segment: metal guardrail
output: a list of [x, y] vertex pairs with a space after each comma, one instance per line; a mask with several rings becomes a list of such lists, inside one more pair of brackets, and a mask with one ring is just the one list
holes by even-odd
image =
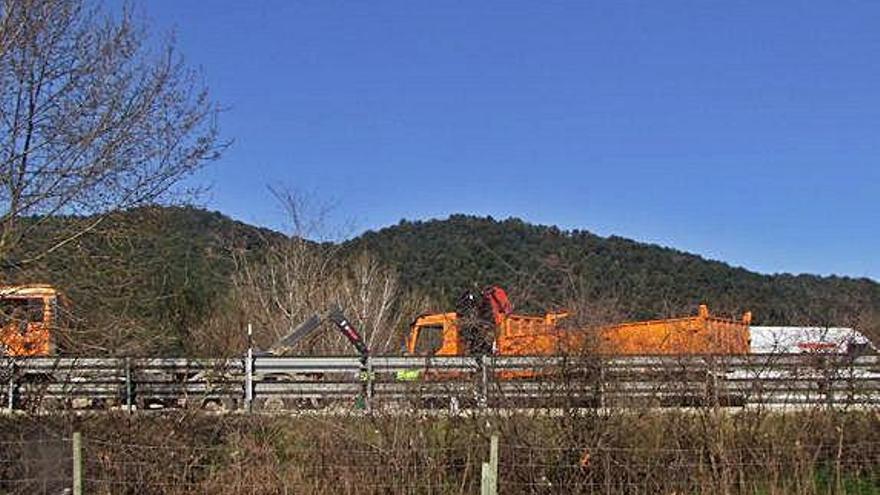
[[320, 407], [329, 404], [358, 404], [367, 409], [393, 404], [411, 403], [419, 406], [455, 403], [473, 407], [634, 406], [789, 404], [858, 405], [880, 404], [880, 356], [808, 355], [774, 355], [732, 356], [522, 357], [371, 357], [365, 365], [355, 357], [253, 357], [248, 367], [248, 359], [60, 358], [0, 359], [0, 396], [6, 409], [126, 408], [130, 410], [159, 407], [295, 409]]

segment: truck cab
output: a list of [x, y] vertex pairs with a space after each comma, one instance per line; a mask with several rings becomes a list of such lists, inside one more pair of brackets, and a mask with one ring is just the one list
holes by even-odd
[[406, 351], [408, 355], [419, 356], [455, 356], [464, 354], [465, 347], [459, 336], [456, 313], [451, 313], [428, 314], [417, 317], [411, 325], [409, 334], [406, 340]]
[[20, 357], [39, 356], [47, 356], [53, 353], [53, 332], [58, 315], [58, 304], [60, 296], [57, 290], [48, 285], [9, 285], [0, 287], [0, 356]]

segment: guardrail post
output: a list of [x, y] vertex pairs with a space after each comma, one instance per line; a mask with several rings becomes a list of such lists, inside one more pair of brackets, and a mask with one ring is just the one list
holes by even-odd
[[16, 400], [16, 393], [17, 385], [16, 381], [17, 367], [15, 362], [11, 360], [9, 379], [7, 385], [7, 411], [11, 413], [14, 409], [15, 404]]
[[81, 432], [73, 432], [72, 443], [72, 457], [73, 461], [72, 484], [72, 489], [73, 495], [82, 495], [83, 491], [83, 470], [82, 447], [82, 443]]
[[709, 371], [709, 382], [708, 384], [710, 393], [710, 397], [712, 402], [711, 405], [714, 407], [718, 407], [721, 405], [720, 402], [721, 397], [718, 389], [719, 385], [717, 369], [716, 363], [714, 360], [710, 362]]
[[489, 388], [488, 384], [489, 378], [489, 373], [486, 355], [480, 355], [481, 381], [480, 386], [479, 407], [484, 408], [488, 407], [488, 400]]
[[828, 365], [826, 364], [823, 371], [820, 384], [820, 388], [824, 393], [824, 397], [825, 407], [830, 409], [834, 407], [835, 403], [834, 398], [834, 382], [835, 378], [832, 376], [833, 370], [829, 371]]
[[125, 382], [126, 404], [126, 409], [129, 414], [131, 414], [133, 410], [134, 394], [134, 388], [132, 372], [131, 361], [131, 357], [125, 357]]
[[245, 364], [244, 399], [248, 413], [252, 410], [254, 396], [253, 377], [253, 368], [254, 364], [252, 340], [252, 324], [248, 323], [247, 330], [248, 346]]
[[372, 412], [373, 384], [374, 386], [373, 373], [373, 364], [371, 356], [367, 356], [366, 361], [366, 374], [367, 372], [366, 381], [365, 406], [366, 413], [370, 413]]
[[856, 357], [852, 356], [847, 360], [846, 376], [844, 377], [846, 381], [846, 397], [844, 405], [854, 405], [856, 402], [855, 394], [854, 377], [856, 372], [855, 367], [855, 361]]

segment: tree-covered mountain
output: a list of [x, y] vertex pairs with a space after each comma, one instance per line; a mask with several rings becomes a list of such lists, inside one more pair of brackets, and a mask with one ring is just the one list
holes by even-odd
[[[235, 252], [260, 252], [268, 242], [283, 238], [282, 234], [235, 221], [219, 213], [192, 208], [170, 207], [142, 207], [104, 217], [59, 217], [42, 222], [31, 237], [23, 239], [4, 268], [4, 283], [48, 283], [62, 290], [67, 300], [68, 323], [78, 329], [74, 342], [60, 342], [82, 353], [133, 353], [137, 354], [184, 353], [188, 347], [189, 334], [217, 309], [228, 293], [232, 276], [236, 269]], [[47, 241], [56, 238], [52, 233], [67, 227], [70, 222], [79, 222], [83, 227], [68, 230], [85, 231], [60, 247]]]
[[848, 324], [855, 316], [880, 309], [880, 284], [869, 279], [804, 275], [764, 275], [676, 250], [617, 237], [604, 238], [585, 231], [566, 231], [553, 227], [532, 225], [517, 219], [495, 220], [490, 217], [455, 215], [444, 220], [402, 221], [395, 226], [365, 233], [347, 243], [349, 249], [373, 251], [389, 264], [397, 268], [404, 282], [450, 304], [464, 288], [495, 283], [507, 287], [515, 294], [526, 297], [519, 304], [535, 311], [547, 306], [563, 306], [574, 297], [598, 301], [613, 301], [626, 317], [640, 319], [666, 316], [694, 310], [698, 303], [708, 303], [713, 310], [730, 313], [752, 310], [755, 322], [767, 324]]
[[[370, 231], [330, 248], [338, 261], [367, 251], [396, 272], [403, 287], [428, 298], [424, 311], [449, 310], [462, 290], [496, 283], [508, 288], [518, 311], [539, 311], [577, 304], [581, 311], [611, 304], [620, 318], [637, 319], [659, 317], [692, 312], [698, 303], [707, 303], [714, 312], [734, 314], [751, 309], [755, 322], [766, 324], [793, 324], [874, 325], [880, 309], [880, 284], [872, 280], [808, 275], [764, 275], [676, 250], [615, 237], [604, 238], [585, 231], [566, 231], [553, 227], [532, 225], [520, 220], [455, 215], [445, 220], [407, 221], [376, 231]], [[140, 208], [112, 215], [61, 247], [49, 245], [39, 237], [40, 228], [49, 233], [65, 222], [91, 222], [91, 218], [56, 218], [43, 222], [36, 235], [21, 242], [18, 253], [3, 266], [5, 282], [47, 282], [61, 288], [69, 297], [75, 322], [82, 329], [72, 346], [82, 353], [187, 353], [206, 321], [233, 326], [243, 325], [241, 312], [229, 296], [233, 277], [247, 258], [251, 267], [260, 263], [268, 245], [286, 240], [283, 234], [232, 220], [222, 214], [193, 208], [165, 207]]]

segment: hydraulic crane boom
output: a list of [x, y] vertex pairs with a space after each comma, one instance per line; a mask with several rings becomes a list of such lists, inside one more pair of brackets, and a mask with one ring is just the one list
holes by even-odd
[[362, 363], [369, 357], [369, 349], [361, 336], [337, 306], [328, 315], [329, 319], [335, 324], [337, 328], [346, 338], [352, 346], [354, 346], [360, 355]]
[[344, 315], [339, 307], [335, 307], [324, 316], [315, 314], [296, 328], [290, 333], [278, 341], [270, 348], [270, 352], [286, 348], [292, 347], [310, 334], [323, 324], [326, 320], [330, 320], [339, 331], [346, 339], [358, 352], [362, 362], [366, 362], [369, 352], [368, 348], [364, 340], [351, 323]]

